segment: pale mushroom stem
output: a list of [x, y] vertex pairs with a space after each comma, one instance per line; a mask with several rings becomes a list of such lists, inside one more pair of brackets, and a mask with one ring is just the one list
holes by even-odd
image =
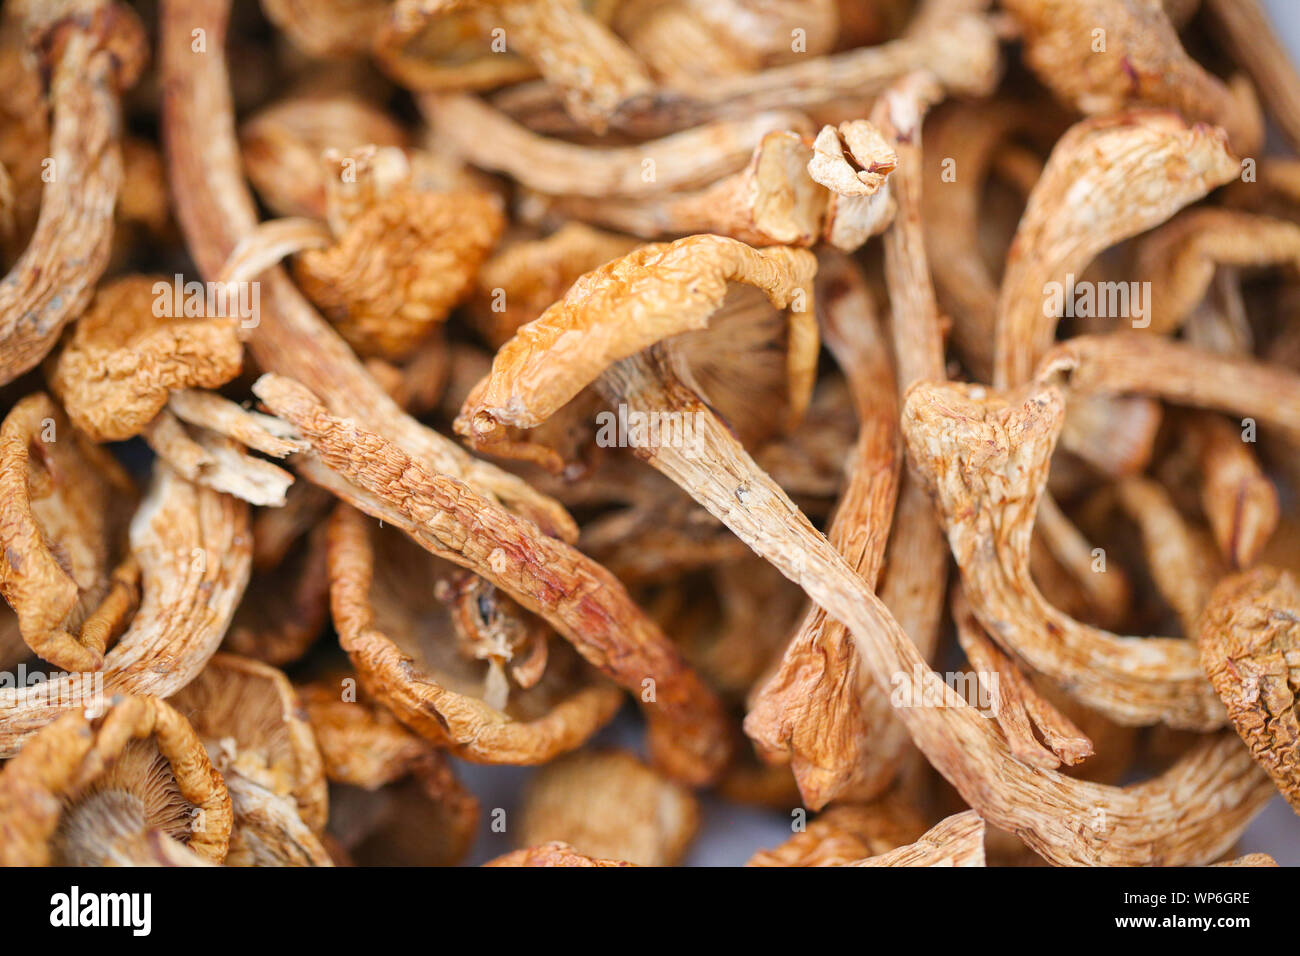
[[[1016, 833], [1051, 863], [1088, 865], [1193, 864], [1208, 862], [1225, 852], [1271, 795], [1271, 786], [1236, 739], [1223, 734], [1199, 744], [1165, 775], [1132, 788], [1114, 788], [1075, 780], [1021, 763], [990, 724], [934, 672], [879, 599], [765, 471], [757, 465], [727, 427], [675, 373], [670, 356], [654, 348], [613, 365], [598, 382], [605, 396], [639, 409], [692, 414], [707, 453], [703, 458], [666, 444], [637, 449], [637, 454], [676, 483], [850, 630], [866, 665], [885, 693], [900, 693], [917, 706], [899, 706], [895, 712], [931, 763], [989, 823]], [[1203, 801], [1186, 804], [1187, 793], [1207, 794]]]

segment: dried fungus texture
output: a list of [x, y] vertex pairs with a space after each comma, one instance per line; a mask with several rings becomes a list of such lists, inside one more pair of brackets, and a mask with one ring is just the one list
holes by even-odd
[[694, 797], [683, 787], [661, 776], [628, 753], [620, 751], [586, 751], [572, 754], [547, 765], [528, 783], [516, 838], [526, 846], [556, 842], [566, 843], [582, 854], [596, 858], [617, 859], [644, 866], [669, 866], [679, 863], [699, 826], [699, 811]]
[[[844, 626], [828, 617], [822, 608], [812, 608], [786, 647], [780, 666], [756, 694], [745, 722], [745, 732], [770, 755], [788, 754], [804, 800], [811, 809], [819, 809], [849, 786], [865, 799], [888, 784], [891, 771], [862, 774], [874, 764], [863, 753], [872, 747], [869, 731], [888, 718], [888, 706], [861, 671], [856, 649]], [[828, 534], [829, 542], [854, 563], [867, 584], [873, 586], [881, 570], [898, 487], [901, 457], [896, 390], [891, 362], [862, 273], [844, 259], [823, 260], [819, 273], [819, 302], [826, 342], [849, 378], [860, 429], [848, 471], [849, 476]]]
[[234, 819], [227, 866], [331, 866], [328, 854], [317, 837], [327, 821], [327, 794], [323, 763], [310, 725], [302, 713], [295, 693], [284, 674], [269, 665], [227, 654], [215, 654], [198, 676], [171, 698], [171, 705], [188, 718], [230, 790]]
[[872, 857], [845, 865], [871, 867], [985, 867], [984, 839], [985, 823], [974, 810], [948, 818], [929, 830], [915, 843]]
[[79, 710], [69, 712], [34, 737], [0, 774], [0, 866], [158, 866], [199, 866], [222, 862], [226, 857], [232, 826], [231, 800], [220, 774], [213, 766], [192, 726], [174, 709], [155, 697], [126, 697], [96, 717]]
[[1003, 7], [1017, 19], [1025, 38], [1024, 60], [1041, 80], [1061, 99], [1089, 116], [1113, 113], [1132, 107], [1172, 108], [1192, 120], [1224, 128], [1237, 154], [1252, 155], [1263, 143], [1263, 115], [1250, 85], [1225, 84], [1187, 55], [1159, 0], [1004, 0]]
[[95, 671], [103, 667], [108, 646], [123, 633], [139, 603], [140, 567], [126, 547], [126, 528], [136, 491], [130, 479], [113, 458], [75, 431], [60, 409], [43, 393], [34, 393], [16, 404], [0, 427], [0, 592], [16, 613], [22, 639], [35, 654], [56, 667], [70, 671]]
[[49, 151], [41, 165], [43, 182], [51, 169], [54, 175], [42, 188], [39, 218], [27, 246], [0, 286], [0, 382], [8, 383], [40, 362], [53, 346], [66, 323], [82, 313], [110, 256], [115, 207], [123, 176], [120, 140], [122, 124], [120, 94], [136, 81], [146, 56], [146, 41], [137, 16], [121, 3], [93, 2], [78, 10], [66, 2], [36, 6], [27, 24], [29, 35], [48, 75]]
[[195, 302], [193, 294], [177, 295], [171, 279], [161, 276], [134, 275], [111, 280], [99, 288], [50, 365], [49, 385], [79, 429], [96, 441], [120, 441], [139, 434], [166, 405], [172, 391], [193, 388], [217, 388], [237, 376], [242, 368], [243, 349], [239, 339], [240, 320], [232, 307], [218, 315], [207, 316], [206, 292]]
[[[216, 279], [239, 243], [256, 233], [259, 217], [242, 173], [234, 126], [229, 74], [222, 55], [229, 12], [227, 0], [178, 0], [163, 6], [161, 22], [161, 71], [163, 79], [163, 131], [169, 158], [168, 170], [179, 224], [201, 273], [211, 282]], [[368, 373], [340, 336], [333, 332], [282, 270], [273, 268], [260, 275], [260, 319], [247, 345], [259, 368], [294, 376], [315, 389], [340, 414], [351, 415], [401, 443], [428, 464], [456, 477], [470, 480], [482, 494], [537, 521], [541, 527], [572, 541], [578, 533], [570, 517], [551, 499], [535, 491], [525, 481], [470, 456], [456, 444], [409, 417]], [[191, 48], [193, 29], [204, 29], [211, 52], [196, 55]]]
[[[726, 762], [728, 746], [719, 703], [664, 637], [634, 604], [614, 577], [561, 541], [542, 535], [536, 526], [496, 508], [474, 490], [448, 476], [434, 474], [386, 440], [334, 418], [305, 389], [286, 380], [264, 377], [256, 388], [260, 398], [311, 442], [317, 459], [302, 458], [297, 465], [313, 482], [321, 484], [362, 510], [400, 528], [432, 554], [473, 571], [548, 623], [575, 646], [586, 660], [640, 696], [650, 728], [650, 742], [655, 762], [681, 780], [700, 781], [714, 777]], [[401, 655], [386, 649], [383, 656], [395, 664]]]
[[293, 271], [297, 284], [360, 356], [393, 359], [407, 358], [472, 290], [475, 273], [501, 233], [503, 221], [495, 198], [475, 192], [422, 192], [406, 184], [385, 189], [373, 181], [379, 175], [366, 158], [352, 160], [359, 196], [336, 197], [333, 178], [326, 210], [335, 234], [333, 244], [323, 249], [307, 248], [296, 258]]
[[328, 551], [333, 615], [341, 640], [366, 688], [418, 734], [477, 763], [539, 764], [580, 745], [612, 717], [622, 700], [618, 690], [593, 678], [579, 662], [558, 652], [544, 658], [544, 678], [522, 687], [517, 674], [505, 672], [520, 650], [521, 661], [530, 649], [521, 644], [511, 646], [509, 629], [521, 632], [530, 625], [517, 607], [511, 620], [501, 622], [496, 638], [498, 663], [465, 646], [453, 609], [428, 600], [439, 587], [452, 588], [453, 569], [392, 528], [380, 531], [360, 512], [341, 507], [331, 520]]
[[506, 427], [533, 428], [552, 416], [612, 363], [682, 332], [704, 329], [723, 302], [730, 282], [743, 283], [761, 290], [774, 307], [785, 310], [788, 323], [787, 367], [790, 419], [798, 421], [811, 392], [818, 338], [812, 311], [815, 259], [806, 251], [777, 247], [756, 250], [738, 241], [712, 236], [694, 236], [671, 243], [647, 245], [580, 278], [563, 297], [532, 322], [522, 327], [496, 354], [491, 375], [472, 391], [457, 421], [457, 431], [485, 451], [507, 443]]
[[1166, 220], [1177, 210], [1239, 174], [1240, 168], [1221, 130], [1187, 122], [1171, 112], [1135, 111], [1082, 121], [1059, 139], [1029, 199], [1008, 255], [997, 308], [993, 384], [1003, 387], [1021, 384], [1031, 377], [1038, 362], [1052, 344], [1061, 312], [1054, 301], [1044, 302], [1051, 282], [1064, 286], [1083, 273], [1098, 252]]
[[1223, 580], [1215, 590], [1201, 620], [1200, 640], [1202, 665], [1225, 705], [1232, 724], [1293, 809], [1300, 813], [1300, 709], [1297, 705], [1297, 692], [1300, 687], [1300, 587], [1292, 574], [1265, 566]]
[[[126, 694], [169, 697], [198, 674], [220, 644], [248, 578], [252, 555], [247, 505], [231, 497], [190, 483], [163, 464], [156, 464], [150, 487], [131, 520], [129, 535], [130, 552], [140, 568], [140, 604], [125, 632], [103, 658], [103, 695]], [[0, 754], [16, 754], [25, 739], [66, 711], [84, 708], [99, 687], [86, 683], [86, 674], [54, 674], [45, 682], [24, 687], [0, 687]]]
[[347, 151], [362, 144], [400, 147], [408, 145], [408, 137], [401, 125], [372, 103], [351, 93], [290, 96], [257, 112], [239, 127], [239, 142], [244, 168], [263, 203], [278, 216], [324, 219], [327, 193], [327, 170], [320, 157], [327, 150]]
[[1210, 730], [1224, 723], [1222, 707], [1201, 674], [1195, 642], [1186, 639], [1121, 637], [1081, 624], [1049, 605], [1028, 575], [1028, 549], [1038, 506], [1065, 411], [1065, 398], [1055, 386], [1038, 386], [1000, 396], [983, 386], [921, 384], [911, 390], [903, 409], [903, 428], [911, 457], [938, 505], [974, 614], [1004, 649], [1055, 681], [1082, 702], [1123, 723], [1144, 724], [1164, 722], [1179, 728]]
[[[1131, 865], [1177, 865], [1212, 860], [1227, 848], [1268, 798], [1267, 780], [1229, 734], [1207, 739], [1160, 776], [1125, 789], [1086, 783], [1020, 763], [987, 720], [932, 671], [885, 606], [726, 430], [661, 363], [628, 358], [605, 374], [608, 392], [655, 407], [692, 408], [701, 415], [710, 451], [708, 469], [668, 445], [644, 451], [649, 463], [669, 476], [831, 614], [847, 624], [876, 685], [921, 702], [928, 694], [942, 706], [901, 706], [894, 711], [926, 758], [990, 824], [1015, 831], [1035, 852], [1056, 864]], [[1081, 830], [1076, 821], [1091, 813], [1102, 824]], [[1183, 801], [1188, 792], [1207, 794], [1205, 800]]]
[[922, 816], [898, 796], [890, 796], [869, 804], [838, 804], [817, 815], [804, 829], [777, 847], [756, 853], [745, 865], [752, 867], [808, 867], [845, 865], [857, 860], [876, 856], [913, 842], [921, 836], [925, 828]]

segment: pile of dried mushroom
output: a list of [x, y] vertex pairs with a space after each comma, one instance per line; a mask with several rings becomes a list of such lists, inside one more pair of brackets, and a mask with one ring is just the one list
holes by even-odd
[[[1245, 828], [1279, 792], [1300, 813], [1300, 81], [1257, 0], [268, 0], [9, 1], [0, 32], [0, 588], [0, 864], [457, 864], [491, 831], [505, 866], [670, 865], [684, 860], [701, 824], [701, 799], [755, 807], [790, 825], [785, 843], [752, 847], [751, 866], [1274, 863], [1237, 847]], [[458, 762], [536, 766], [516, 804], [493, 808], [458, 780]]]

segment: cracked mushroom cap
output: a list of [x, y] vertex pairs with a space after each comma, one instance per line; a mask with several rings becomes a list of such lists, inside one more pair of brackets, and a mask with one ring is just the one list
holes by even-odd
[[36, 654], [57, 667], [70, 671], [100, 670], [108, 647], [124, 630], [139, 602], [139, 567], [127, 550], [126, 527], [136, 493], [128, 476], [108, 454], [85, 440], [48, 396], [40, 392], [19, 400], [0, 426], [0, 591], [15, 611], [23, 640]]
[[233, 865], [328, 865], [328, 856], [315, 837], [324, 829], [328, 813], [328, 798], [322, 761], [309, 723], [287, 678], [279, 670], [256, 661], [222, 653], [214, 655], [200, 675], [170, 699], [175, 708], [190, 720], [230, 788], [234, 811], [229, 863]]
[[1200, 641], [1202, 665], [1227, 708], [1230, 720], [1255, 757], [1296, 812], [1300, 814], [1300, 648], [1300, 585], [1291, 573], [1263, 566], [1222, 580], [1213, 593], [1201, 619]]
[[416, 733], [470, 761], [486, 763], [537, 764], [580, 745], [613, 717], [623, 698], [619, 690], [594, 675], [566, 644], [544, 630], [536, 634], [537, 621], [492, 587], [431, 554], [394, 528], [382, 527], [352, 508], [340, 507], [331, 520], [328, 548], [333, 616], [341, 641], [366, 689]]
[[201, 865], [224, 861], [231, 832], [231, 801], [224, 784], [190, 724], [165, 702], [151, 696], [120, 699], [103, 716], [88, 717], [84, 711], [72, 710], [37, 734], [0, 773], [0, 866]]
[[123, 440], [138, 434], [164, 408], [172, 391], [190, 388], [215, 388], [235, 378], [242, 366], [242, 349], [237, 332], [239, 319], [232, 316], [167, 315], [179, 305], [188, 313], [199, 301], [186, 290], [180, 303], [175, 302], [173, 280], [162, 276], [130, 275], [109, 282], [100, 287], [47, 371], [50, 386], [78, 427], [97, 442]]
[[518, 838], [523, 847], [553, 842], [567, 843], [583, 855], [653, 866], [669, 866], [679, 863], [699, 827], [699, 806], [688, 789], [667, 779], [625, 751], [572, 753], [547, 765], [532, 778], [527, 789]]

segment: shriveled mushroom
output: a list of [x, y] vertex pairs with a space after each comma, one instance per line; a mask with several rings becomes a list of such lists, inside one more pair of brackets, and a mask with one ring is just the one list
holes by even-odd
[[1263, 143], [1263, 116], [1249, 84], [1226, 85], [1200, 66], [1185, 51], [1159, 0], [1003, 0], [1003, 7], [1017, 19], [1025, 34], [1025, 61], [1056, 95], [1086, 114], [1107, 114], [1138, 105], [1176, 109], [1191, 119], [1225, 128], [1238, 155], [1251, 155]]
[[1045, 384], [1001, 396], [982, 386], [919, 384], [911, 390], [903, 410], [903, 429], [916, 467], [941, 507], [951, 549], [956, 558], [975, 614], [998, 642], [1040, 672], [1050, 676], [1081, 701], [1124, 723], [1146, 724], [1162, 721], [1177, 727], [1210, 730], [1224, 723], [1222, 708], [1201, 675], [1195, 643], [1180, 639], [1119, 637], [1070, 619], [1047, 603], [1028, 575], [1029, 542], [1052, 451], [1064, 417], [1065, 402], [1059, 388]]
[[675, 865], [684, 854], [698, 827], [698, 806], [689, 791], [656, 773], [627, 752], [619, 751], [576, 752], [547, 765], [530, 782], [525, 795], [517, 839], [524, 846], [560, 841], [587, 855], [650, 866]]
[[116, 703], [101, 716], [90, 717], [83, 711], [70, 711], [33, 738], [0, 772], [0, 864], [11, 866], [119, 866], [146, 865], [197, 866], [222, 862], [226, 857], [232, 822], [231, 801], [221, 777], [211, 764], [195, 731], [177, 711], [155, 697], [129, 697]]
[[101, 674], [53, 674], [46, 680], [24, 687], [0, 686], [0, 754], [14, 754], [28, 736], [70, 709], [82, 708], [98, 693], [170, 695], [194, 678], [218, 647], [248, 579], [251, 547], [247, 505], [231, 497], [187, 482], [164, 464], [156, 464], [150, 487], [130, 523], [130, 553], [139, 566], [141, 599], [127, 630], [105, 656]]
[[0, 429], [0, 591], [16, 613], [23, 641], [38, 655], [57, 667], [72, 671], [95, 671], [103, 667], [105, 653], [129, 623], [140, 599], [140, 567], [126, 547], [126, 528], [135, 497], [134, 484], [114, 459], [75, 430], [54, 402], [42, 392], [21, 400], [7, 415]]
[[122, 181], [120, 94], [137, 80], [146, 56], [145, 34], [135, 14], [123, 5], [105, 0], [56, 0], [31, 6], [27, 23], [31, 39], [46, 65], [51, 118], [49, 152], [42, 169], [54, 173], [43, 188], [40, 217], [25, 251], [0, 287], [0, 383], [8, 383], [37, 364], [55, 343], [65, 323], [76, 317], [87, 304], [110, 255], [114, 206]]
[[1202, 618], [1200, 634], [1201, 658], [1206, 672], [1227, 707], [1229, 718], [1255, 757], [1296, 812], [1300, 814], [1300, 710], [1297, 706], [1297, 692], [1300, 687], [1300, 587], [1292, 574], [1265, 566], [1226, 579], [1216, 588]]
[[321, 758], [309, 724], [302, 715], [294, 691], [284, 674], [268, 665], [227, 654], [215, 654], [198, 676], [171, 698], [171, 705], [191, 722], [230, 791], [234, 820], [227, 866], [329, 866], [331, 860], [318, 838], [327, 820], [327, 792]]
[[242, 366], [242, 346], [239, 340], [240, 320], [233, 297], [215, 296], [220, 314], [207, 314], [205, 292], [194, 304], [197, 315], [175, 314], [177, 304], [188, 313], [188, 297], [177, 297], [172, 280], [164, 277], [139, 275], [117, 278], [100, 287], [50, 366], [48, 382], [76, 426], [96, 441], [118, 441], [137, 435], [165, 406], [171, 391], [193, 388], [215, 388], [238, 376]]
[[331, 789], [331, 832], [344, 843], [351, 858], [363, 866], [374, 857], [416, 865], [451, 865], [461, 860], [473, 841], [480, 812], [477, 800], [454, 777], [446, 755], [401, 725], [387, 710], [360, 692], [354, 677], [339, 670], [297, 688], [318, 743]]
[[[462, 598], [454, 581], [460, 577], [443, 561], [426, 553], [395, 529], [378, 530], [357, 511], [340, 507], [331, 522], [329, 545], [332, 608], [342, 643], [368, 690], [417, 732], [471, 760], [493, 763], [539, 763], [580, 745], [613, 716], [622, 699], [616, 688], [594, 680], [579, 661], [562, 653], [559, 645], [551, 655], [544, 627], [487, 584]], [[530, 658], [540, 665], [539, 672], [530, 671]], [[439, 593], [451, 606], [440, 606]]]
[[869, 804], [838, 804], [817, 815], [804, 829], [777, 847], [756, 853], [745, 865], [752, 867], [803, 867], [845, 865], [853, 861], [878, 855], [913, 842], [921, 836], [925, 828], [923, 817], [896, 794]]
[[558, 841], [511, 852], [486, 863], [485, 866], [500, 867], [628, 867], [636, 864], [619, 860], [595, 859], [579, 852], [567, 844]]

